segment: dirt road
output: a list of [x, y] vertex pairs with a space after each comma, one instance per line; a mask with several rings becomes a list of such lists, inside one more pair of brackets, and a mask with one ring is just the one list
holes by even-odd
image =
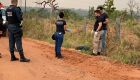
[[[2, 53], [2, 58], [0, 58], [0, 80], [140, 80], [140, 68], [138, 68], [113, 62], [108, 60], [104, 57], [99, 56], [97, 57], [81, 54], [75, 51], [71, 50], [63, 49], [63, 51], [64, 59], [59, 60], [54, 57], [54, 50], [53, 46], [45, 42], [38, 41], [29, 39], [25, 39], [23, 40], [23, 44], [26, 56], [27, 56], [33, 60], [29, 63], [20, 63], [19, 61], [13, 62], [9, 62], [10, 58], [8, 50], [8, 39], [6, 38], [2, 38], [0, 41], [0, 50], [3, 54]], [[19, 57], [18, 53], [16, 53], [16, 56]]]

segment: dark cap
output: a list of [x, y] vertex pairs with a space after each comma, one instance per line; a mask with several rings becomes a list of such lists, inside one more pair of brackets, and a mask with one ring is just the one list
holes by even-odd
[[97, 9], [103, 10], [104, 9], [103, 6], [98, 6]]

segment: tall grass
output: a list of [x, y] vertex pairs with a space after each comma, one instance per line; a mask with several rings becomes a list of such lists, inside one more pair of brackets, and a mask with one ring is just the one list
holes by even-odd
[[[128, 24], [129, 21], [123, 23], [121, 31], [121, 38], [120, 42], [116, 42], [114, 28], [114, 23], [112, 20], [112, 23], [110, 25], [110, 30], [108, 31], [107, 48], [107, 53], [109, 54], [106, 56], [112, 59], [118, 60], [124, 63], [131, 64], [136, 64], [136, 65], [140, 64], [140, 36], [139, 38], [140, 34], [139, 32], [140, 24]], [[93, 43], [92, 45], [93, 38], [93, 34], [91, 34], [91, 32], [94, 21], [89, 20], [89, 22], [87, 19], [87, 26], [86, 33], [84, 29], [85, 21], [86, 20], [74, 20], [71, 19], [67, 20], [67, 27], [71, 29], [73, 31], [71, 32], [67, 32], [65, 35], [63, 46], [63, 47], [68, 48], [73, 48], [79, 50], [81, 50], [83, 53], [90, 54], [92, 53], [92, 49]], [[38, 15], [36, 16], [32, 14], [32, 16], [29, 12], [28, 15], [25, 16], [24, 25], [23, 30], [24, 28], [24, 34], [27, 38], [28, 37], [45, 41], [49, 42], [53, 44], [54, 44], [54, 42], [51, 38], [52, 35], [55, 31], [55, 19], [51, 20], [47, 17], [41, 17]]]

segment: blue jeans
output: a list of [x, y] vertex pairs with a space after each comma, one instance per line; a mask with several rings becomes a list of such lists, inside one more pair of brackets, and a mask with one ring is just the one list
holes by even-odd
[[107, 30], [102, 30], [101, 36], [102, 40], [102, 50], [103, 52], [106, 48], [106, 36]]
[[56, 37], [55, 42], [55, 50], [56, 56], [61, 56], [61, 47], [63, 42], [64, 36], [64, 34], [60, 32], [56, 32], [55, 35], [55, 39]]

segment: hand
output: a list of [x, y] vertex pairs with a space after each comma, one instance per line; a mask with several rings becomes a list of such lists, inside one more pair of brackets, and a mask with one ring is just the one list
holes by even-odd
[[93, 34], [93, 30], [92, 29], [91, 34]]
[[97, 36], [98, 34], [97, 30], [94, 34], [95, 35]]
[[0, 31], [0, 34], [2, 34], [2, 31]]
[[23, 24], [23, 21], [21, 21], [20, 26], [24, 25]]
[[70, 29], [66, 29], [67, 32], [72, 32], [72, 30]]

